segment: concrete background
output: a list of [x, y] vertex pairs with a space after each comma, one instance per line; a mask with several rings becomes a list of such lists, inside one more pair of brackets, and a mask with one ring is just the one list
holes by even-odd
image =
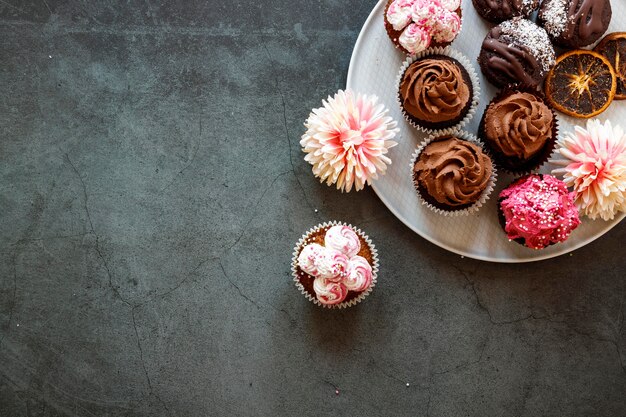
[[[0, 0], [0, 416], [382, 416], [626, 416], [626, 368], [624, 224], [570, 256], [529, 265], [507, 266], [462, 259], [423, 240], [397, 221], [370, 190], [344, 195], [315, 181], [297, 144], [309, 111], [344, 84], [352, 46], [375, 1], [267, 1], [263, 2]], [[366, 230], [379, 249], [382, 269], [376, 291], [360, 306], [344, 311], [325, 311], [310, 304], [295, 290], [290, 277], [291, 250], [302, 232], [323, 220], [351, 221]]]

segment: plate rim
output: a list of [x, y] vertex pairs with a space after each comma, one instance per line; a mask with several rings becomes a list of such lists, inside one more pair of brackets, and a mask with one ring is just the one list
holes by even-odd
[[[487, 262], [512, 264], [521, 263], [529, 263], [554, 258], [574, 251], [598, 239], [611, 230], [617, 225], [626, 217], [626, 213], [616, 215], [611, 224], [600, 232], [578, 242], [573, 247], [569, 247], [550, 253], [543, 253], [540, 251], [534, 251], [539, 255], [526, 258], [498, 258], [480, 255], [456, 249], [444, 243], [439, 241], [415, 228], [404, 216], [400, 215], [396, 209], [378, 189], [376, 181], [372, 181], [371, 187], [378, 197], [392, 214], [411, 230], [418, 235], [433, 244], [455, 254], [465, 257]], [[355, 67], [354, 62], [360, 48], [361, 42], [366, 36], [366, 30], [379, 13], [379, 8], [388, 0], [378, 0], [363, 25], [360, 31], [352, 51], [349, 64], [346, 81], [346, 89], [352, 89]]]

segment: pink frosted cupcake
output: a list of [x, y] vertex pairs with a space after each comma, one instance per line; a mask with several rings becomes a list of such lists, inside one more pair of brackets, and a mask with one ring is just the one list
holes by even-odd
[[408, 54], [414, 55], [431, 47], [444, 47], [450, 45], [461, 30], [461, 0], [388, 0], [384, 15], [385, 28], [389, 37], [397, 48]]
[[580, 223], [578, 210], [574, 202], [575, 195], [567, 190], [565, 183], [550, 175], [532, 174], [518, 179], [502, 191], [499, 196], [498, 208], [501, 223], [509, 239], [533, 249], [542, 249], [556, 243], [563, 242], [568, 239], [573, 230], [577, 228]]
[[349, 225], [336, 222], [324, 223], [313, 228], [303, 235], [294, 249], [292, 264], [292, 274], [297, 287], [308, 299], [318, 305], [329, 308], [343, 308], [355, 305], [364, 299], [372, 290], [376, 283], [376, 278], [378, 270], [378, 261], [377, 252], [373, 244], [365, 234]]

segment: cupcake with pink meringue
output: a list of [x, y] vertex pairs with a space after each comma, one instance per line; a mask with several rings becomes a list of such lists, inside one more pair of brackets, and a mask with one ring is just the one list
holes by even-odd
[[297, 287], [305, 297], [317, 305], [328, 308], [343, 308], [355, 305], [362, 301], [372, 290], [376, 283], [378, 268], [378, 258], [376, 249], [369, 238], [359, 229], [347, 224], [335, 221], [321, 224], [311, 229], [301, 237], [294, 250], [292, 262], [292, 272], [294, 281]]
[[384, 23], [388, 36], [396, 47], [407, 54], [413, 55], [432, 47], [444, 47], [450, 45], [457, 36], [461, 30], [461, 0], [388, 0], [384, 15]]
[[551, 175], [531, 174], [517, 179], [499, 194], [498, 206], [500, 222], [509, 239], [532, 249], [539, 250], [558, 243], [566, 241], [574, 230], [580, 225], [579, 213], [574, 201], [575, 194], [569, 191], [565, 183]]
[[365, 185], [385, 174], [387, 168], [392, 162], [388, 155], [389, 149], [397, 145], [393, 139], [399, 131], [396, 121], [387, 115], [388, 111], [383, 104], [379, 103], [377, 96], [360, 94], [349, 90], [344, 91], [340, 90], [333, 96], [322, 102], [323, 106], [312, 111], [305, 123], [306, 131], [301, 138], [302, 151], [306, 153], [305, 160], [311, 164], [313, 174], [328, 185], [334, 185], [343, 192], [363, 189]]
[[626, 212], [626, 134], [620, 126], [611, 124], [608, 120], [603, 124], [598, 120], [588, 120], [586, 128], [576, 126], [574, 132], [567, 132], [557, 143], [556, 156], [550, 162], [561, 167], [552, 171], [556, 175], [562, 175], [565, 182], [575, 192], [575, 204], [583, 214], [593, 220], [600, 218], [604, 220], [613, 220], [616, 214]]

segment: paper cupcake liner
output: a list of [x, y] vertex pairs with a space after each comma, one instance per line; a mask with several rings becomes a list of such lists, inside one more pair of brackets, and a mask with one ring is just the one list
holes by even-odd
[[[318, 306], [331, 309], [341, 309], [354, 306], [361, 302], [371, 293], [377, 282], [377, 274], [379, 270], [379, 263], [377, 251], [375, 246], [364, 232], [348, 223], [336, 221], [322, 223], [313, 227], [303, 234], [294, 248], [291, 267], [293, 280], [296, 286], [303, 295], [310, 301]], [[372, 266], [372, 283], [367, 289], [359, 293], [355, 298], [332, 305], [323, 304], [316, 298], [315, 294], [309, 293], [300, 281], [298, 275], [298, 257], [306, 243], [305, 241], [309, 236], [323, 228], [335, 226], [336, 225], [348, 226], [360, 237], [365, 241], [371, 251], [372, 259], [371, 268]]]
[[[398, 90], [396, 97], [405, 120], [413, 127], [430, 135], [441, 135], [450, 130], [459, 130], [469, 122], [473, 117], [480, 100], [480, 85], [477, 73], [475, 69], [466, 56], [450, 47], [443, 48], [439, 47], [435, 48], [430, 48], [413, 56], [408, 57], [402, 64], [397, 77], [395, 86]], [[431, 55], [442, 55], [454, 59], [460, 63], [466, 71], [469, 76], [472, 87], [472, 92], [471, 103], [467, 112], [463, 118], [456, 124], [444, 128], [436, 129], [427, 128], [415, 122], [411, 116], [405, 111], [400, 94], [400, 86], [407, 68], [414, 62]]]
[[[392, 42], [395, 48], [408, 55], [412, 54], [404, 48], [398, 41], [400, 35], [403, 31], [396, 31], [391, 24], [387, 21], [387, 11], [393, 1], [394, 0], [388, 0], [383, 13], [383, 18], [386, 32], [388, 36]], [[463, 27], [462, 7], [460, 6], [456, 11], [459, 16], [461, 23], [457, 35], [452, 41], [448, 42], [432, 42], [430, 46], [431, 48], [438, 47], [442, 47], [444, 48], [452, 44], [456, 38], [460, 35]]]
[[[498, 169], [506, 173], [521, 176], [525, 174], [529, 174], [543, 166], [551, 157], [555, 149], [558, 135], [559, 123], [557, 115], [554, 109], [546, 99], [544, 94], [536, 87], [525, 85], [515, 86], [508, 86], [501, 90], [486, 106], [480, 121], [478, 131], [480, 136], [493, 157], [495, 162], [498, 166]], [[494, 148], [486, 138], [485, 127], [485, 121], [487, 110], [492, 103], [502, 100], [514, 92], [526, 92], [539, 97], [552, 113], [554, 122], [552, 128], [552, 137], [546, 143], [539, 153], [516, 169], [506, 162], [507, 157]]]
[[[426, 205], [431, 210], [441, 215], [454, 217], [461, 216], [465, 216], [476, 213], [485, 203], [489, 199], [490, 195], [494, 189], [497, 179], [497, 169], [492, 156], [483, 143], [476, 136], [464, 131], [455, 130], [444, 134], [431, 135], [423, 141], [417, 149], [413, 153], [411, 157], [411, 161], [409, 165], [411, 180], [414, 185], [415, 190], [422, 205]], [[492, 160], [492, 173], [485, 189], [478, 200], [470, 206], [462, 209], [454, 209], [446, 210], [435, 206], [423, 198], [419, 189], [415, 185], [413, 168], [420, 154], [426, 146], [436, 139], [447, 135], [451, 135], [475, 144], [479, 146]]]

